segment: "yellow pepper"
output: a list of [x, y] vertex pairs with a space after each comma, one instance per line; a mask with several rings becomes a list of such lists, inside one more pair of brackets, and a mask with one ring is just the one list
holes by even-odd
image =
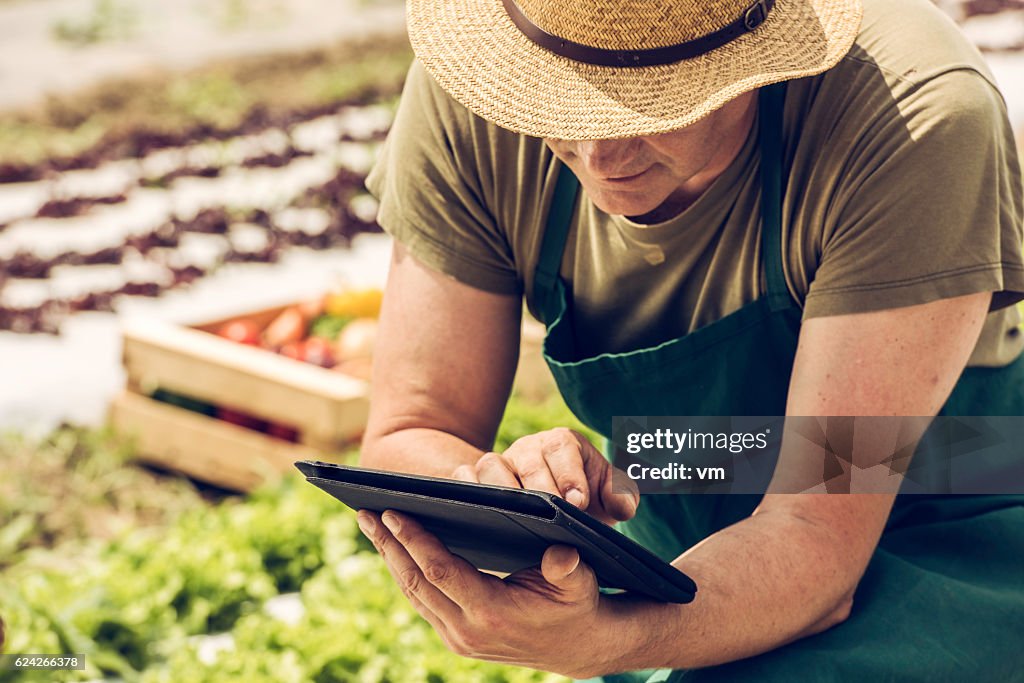
[[326, 295], [324, 302], [324, 309], [327, 314], [338, 316], [347, 316], [355, 318], [375, 318], [379, 317], [380, 310], [383, 293], [381, 289], [373, 288], [366, 289], [353, 289]]

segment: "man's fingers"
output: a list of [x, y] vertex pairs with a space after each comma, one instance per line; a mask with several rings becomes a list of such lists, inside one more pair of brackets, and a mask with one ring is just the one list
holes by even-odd
[[511, 466], [524, 488], [552, 493], [583, 509], [587, 507], [592, 496], [581, 450], [581, 438], [570, 429], [555, 429], [520, 439], [507, 449], [502, 456]]
[[597, 448], [581, 435], [577, 435], [580, 445], [580, 452], [590, 492], [589, 504], [586, 510], [603, 521], [610, 523], [631, 519], [635, 515], [639, 502], [639, 493], [635, 483], [623, 471], [613, 467]]
[[622, 470], [609, 465], [600, 489], [600, 494], [602, 501], [602, 506], [609, 516], [618, 521], [626, 521], [635, 516], [640, 500], [638, 485]]
[[596, 578], [590, 567], [581, 561], [578, 551], [570, 546], [556, 545], [548, 548], [543, 555], [541, 565], [541, 572], [545, 580], [564, 594], [571, 600], [583, 595], [590, 595], [597, 590]]
[[559, 496], [563, 496], [563, 490], [559, 487], [546, 459], [546, 454], [542, 448], [538, 448], [539, 444], [529, 440], [520, 440], [507, 449], [502, 455], [503, 460], [510, 464], [523, 488], [550, 493]]
[[581, 509], [586, 509], [590, 504], [592, 497], [592, 489], [589, 484], [580, 444], [575, 435], [570, 432], [570, 436], [564, 440], [560, 439], [545, 445], [545, 457], [557, 487], [557, 493], [570, 503]]
[[422, 576], [434, 589], [439, 590], [454, 606], [478, 604], [487, 597], [482, 578], [478, 571], [465, 560], [452, 554], [437, 537], [427, 531], [413, 518], [387, 510], [382, 516], [382, 522], [401, 545]]
[[470, 465], [461, 465], [454, 470], [452, 478], [456, 480], [472, 483], [479, 483], [475, 469]]
[[543, 576], [549, 583], [556, 584], [562, 581], [576, 569], [580, 562], [580, 557], [577, 550], [569, 546], [557, 545], [548, 548], [542, 558], [541, 568]]
[[476, 475], [480, 483], [517, 488], [522, 488], [521, 483], [506, 461], [498, 454], [491, 452], [484, 454], [478, 461], [476, 467]]
[[400, 540], [396, 538], [382, 518], [366, 510], [361, 510], [357, 516], [357, 521], [362, 532], [370, 539], [374, 546], [383, 557], [392, 575], [415, 607], [417, 601], [429, 612], [437, 616], [441, 622], [450, 622], [461, 615], [461, 609], [436, 586], [431, 582]]
[[441, 618], [424, 604], [422, 600], [414, 593], [408, 590], [403, 584], [401, 578], [389, 562], [385, 558], [385, 563], [389, 572], [395, 581], [401, 588], [403, 593], [409, 602], [420, 616], [437, 632], [444, 642], [448, 643], [450, 640], [450, 635], [451, 631], [449, 625]]
[[[500, 456], [492, 453], [485, 454], [478, 462], [476, 472], [481, 482], [511, 486], [513, 477], [525, 488], [547, 492], [558, 495], [574, 505], [609, 523], [630, 519], [635, 515], [639, 499], [635, 484], [612, 466], [585, 437], [570, 429], [560, 428], [525, 437], [517, 441]], [[622, 475], [623, 479], [617, 478], [616, 472]]]

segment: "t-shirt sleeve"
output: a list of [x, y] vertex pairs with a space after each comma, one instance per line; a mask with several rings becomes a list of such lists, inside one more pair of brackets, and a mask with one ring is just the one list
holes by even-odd
[[378, 222], [384, 230], [405, 246], [416, 258], [432, 268], [476, 288], [500, 294], [518, 294], [521, 288], [510, 246], [488, 206], [487, 198], [491, 193], [480, 178], [490, 172], [480, 167], [487, 162], [487, 143], [479, 139], [482, 123], [448, 96], [418, 63], [414, 62], [409, 72], [394, 123], [366, 183], [368, 190], [379, 202]]
[[985, 291], [993, 292], [993, 311], [1024, 299], [1024, 261], [1021, 256], [1024, 222], [1021, 174], [1013, 136], [1001, 96], [990, 83], [974, 70], [962, 69], [933, 77], [864, 125], [843, 164], [824, 227], [819, 264], [805, 300], [804, 318], [896, 308]]

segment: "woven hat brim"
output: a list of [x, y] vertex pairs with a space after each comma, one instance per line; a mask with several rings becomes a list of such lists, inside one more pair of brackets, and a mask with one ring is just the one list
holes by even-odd
[[509, 19], [500, 0], [407, 0], [407, 17], [410, 40], [419, 61], [448, 93], [476, 114], [504, 128], [530, 136], [571, 140], [592, 140], [660, 134], [688, 126], [745, 92], [776, 82], [814, 75], [830, 69], [850, 50], [859, 30], [862, 14], [861, 0], [779, 0], [763, 24], [753, 31], [705, 55], [664, 66], [637, 68], [600, 67], [581, 63], [553, 54], [529, 40]]

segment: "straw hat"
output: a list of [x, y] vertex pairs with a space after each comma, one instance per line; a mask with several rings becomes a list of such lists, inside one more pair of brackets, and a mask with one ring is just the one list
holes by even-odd
[[740, 94], [771, 83], [818, 74], [834, 66], [850, 48], [858, 32], [862, 15], [861, 0], [406, 0], [409, 37], [419, 60], [445, 90], [470, 110], [500, 126], [528, 135], [572, 140], [617, 138], [662, 133], [692, 124]]

